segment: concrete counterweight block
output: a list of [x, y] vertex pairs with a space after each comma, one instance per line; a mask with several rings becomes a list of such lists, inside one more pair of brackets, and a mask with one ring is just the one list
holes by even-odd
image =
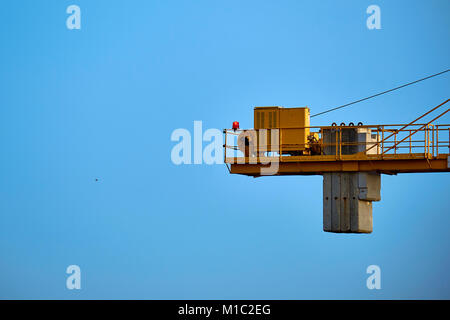
[[[371, 233], [373, 228], [372, 215], [372, 201], [380, 201], [381, 177], [379, 173], [361, 172], [332, 172], [334, 173], [323, 173], [323, 229], [328, 232], [345, 233]], [[369, 128], [339, 128], [323, 129], [324, 155], [354, 154], [358, 152], [364, 152], [367, 148], [376, 144], [379, 138], [376, 134], [372, 134]], [[379, 152], [378, 147], [372, 148], [368, 153], [375, 153]], [[342, 145], [340, 149], [336, 146]]]
[[323, 173], [323, 229], [328, 232], [345, 233], [371, 233], [373, 224], [372, 221], [372, 201], [378, 201], [381, 199], [380, 194], [380, 174], [374, 173], [356, 173], [341, 172], [337, 173]]

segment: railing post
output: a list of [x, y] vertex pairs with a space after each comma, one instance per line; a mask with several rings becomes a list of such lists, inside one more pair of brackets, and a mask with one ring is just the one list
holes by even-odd
[[436, 156], [440, 155], [439, 154], [439, 127], [440, 126], [436, 125]]
[[432, 129], [432, 155], [434, 158], [435, 152], [435, 143], [434, 145], [435, 138], [434, 140], [435, 132], [435, 127], [433, 124]]
[[409, 137], [409, 152], [411, 155], [412, 151], [412, 141], [411, 130], [408, 130], [410, 136]]
[[377, 131], [377, 155], [381, 154], [380, 153], [380, 150], [379, 141], [380, 143], [379, 139], [380, 135], [379, 137], [379, 129], [380, 129], [378, 126]]
[[394, 154], [396, 154], [396, 149], [398, 148], [395, 147], [397, 140], [397, 134], [399, 133], [395, 132], [394, 139]]

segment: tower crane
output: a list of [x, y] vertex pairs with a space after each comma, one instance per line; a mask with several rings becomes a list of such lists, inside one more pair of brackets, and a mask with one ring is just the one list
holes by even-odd
[[[329, 126], [310, 126], [310, 109], [306, 107], [296, 108], [284, 108], [280, 106], [254, 107], [254, 129], [240, 129], [237, 121], [233, 122], [232, 129], [224, 129], [224, 161], [230, 173], [258, 177], [272, 175], [278, 176], [291, 175], [323, 175], [323, 230], [327, 232], [344, 233], [371, 233], [373, 229], [372, 216], [372, 201], [380, 201], [381, 174], [394, 175], [400, 173], [439, 172], [450, 172], [450, 124], [437, 124], [438, 120], [450, 111], [447, 99], [407, 124], [380, 124], [366, 125], [362, 123], [334, 123]], [[424, 120], [430, 116], [432, 120]]]

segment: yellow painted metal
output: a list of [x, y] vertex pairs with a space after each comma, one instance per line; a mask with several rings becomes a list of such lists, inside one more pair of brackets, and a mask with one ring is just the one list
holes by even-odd
[[[447, 159], [449, 155], [442, 155], [429, 159], [423, 158], [415, 158], [401, 159], [395, 158], [371, 160], [344, 160], [338, 161], [334, 160], [326, 161], [298, 161], [282, 162], [278, 163], [278, 169], [274, 175], [320, 175], [326, 172], [376, 172], [388, 174], [407, 173], [438, 172], [450, 172]], [[244, 163], [242, 164], [231, 164], [230, 172], [234, 174], [240, 174], [252, 176], [261, 176], [261, 169], [268, 165]]]
[[[281, 153], [298, 152], [302, 152], [308, 147], [308, 136], [310, 132], [309, 128], [310, 124], [310, 113], [309, 108], [305, 107], [301, 108], [285, 108], [278, 106], [271, 106], [267, 107], [254, 107], [254, 122], [255, 136], [258, 136], [259, 151], [276, 151]], [[278, 135], [278, 140], [271, 139], [271, 135]], [[277, 133], [271, 131], [274, 129], [278, 129]], [[262, 132], [263, 128], [268, 132]]]
[[259, 129], [264, 129], [279, 128], [280, 111], [279, 110], [283, 107], [275, 106], [270, 106], [266, 107], [254, 107], [254, 129], [258, 130]]
[[[423, 118], [427, 115], [431, 113], [436, 110], [442, 106], [446, 104], [450, 101], [450, 99], [447, 99], [447, 100], [435, 107], [423, 114], [419, 117], [414, 120], [408, 124], [404, 125], [399, 129], [397, 130], [401, 131], [405, 130], [408, 127], [414, 125], [415, 122]], [[426, 125], [430, 123], [438, 118], [444, 114], [441, 114], [441, 115], [424, 125]], [[372, 146], [366, 150], [366, 152], [373, 148], [375, 146]], [[388, 139], [394, 135], [394, 134], [389, 135], [391, 136], [386, 137], [386, 139]], [[443, 113], [445, 113], [449, 111], [448, 109], [447, 111]], [[382, 140], [383, 142], [384, 138], [384, 136]]]
[[426, 147], [428, 153], [429, 143], [429, 127], [431, 124], [431, 122], [436, 120], [441, 117], [445, 114], [450, 111], [450, 109], [447, 109], [447, 110], [426, 124], [422, 125], [419, 129], [414, 130], [414, 132], [410, 133], [409, 136], [404, 138], [400, 141], [399, 142], [395, 141], [395, 144], [382, 152], [385, 153], [392, 149], [393, 148], [395, 149], [397, 145], [413, 135], [422, 130], [424, 130], [425, 131], [426, 139], [425, 138], [426, 143], [425, 147]]

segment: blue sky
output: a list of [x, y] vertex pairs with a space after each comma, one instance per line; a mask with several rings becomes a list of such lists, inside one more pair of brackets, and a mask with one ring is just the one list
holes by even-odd
[[[201, 120], [205, 128], [229, 128], [235, 119], [245, 128], [252, 127], [254, 105], [309, 106], [313, 114], [449, 68], [450, 1], [87, 1], [10, 1], [3, 1], [0, 13], [0, 150], [0, 298], [37, 299], [347, 299], [450, 298], [449, 174], [414, 174], [382, 177], [382, 201], [374, 204], [374, 232], [369, 235], [330, 234], [322, 231], [322, 177], [249, 177], [230, 175], [224, 165], [174, 165], [170, 159], [172, 131], [180, 127], [193, 131], [193, 120]], [[366, 102], [312, 119], [312, 125], [328, 125], [334, 122], [405, 123], [448, 98], [450, 79], [445, 75]], [[382, 290], [366, 289], [366, 267], [374, 263], [382, 267]], [[82, 290], [66, 290], [66, 267], [72, 264], [81, 266]], [[81, 7], [81, 30], [66, 29], [66, 8], [73, 3]], [[366, 7], [376, 3], [381, 9], [381, 30], [366, 29]]]

